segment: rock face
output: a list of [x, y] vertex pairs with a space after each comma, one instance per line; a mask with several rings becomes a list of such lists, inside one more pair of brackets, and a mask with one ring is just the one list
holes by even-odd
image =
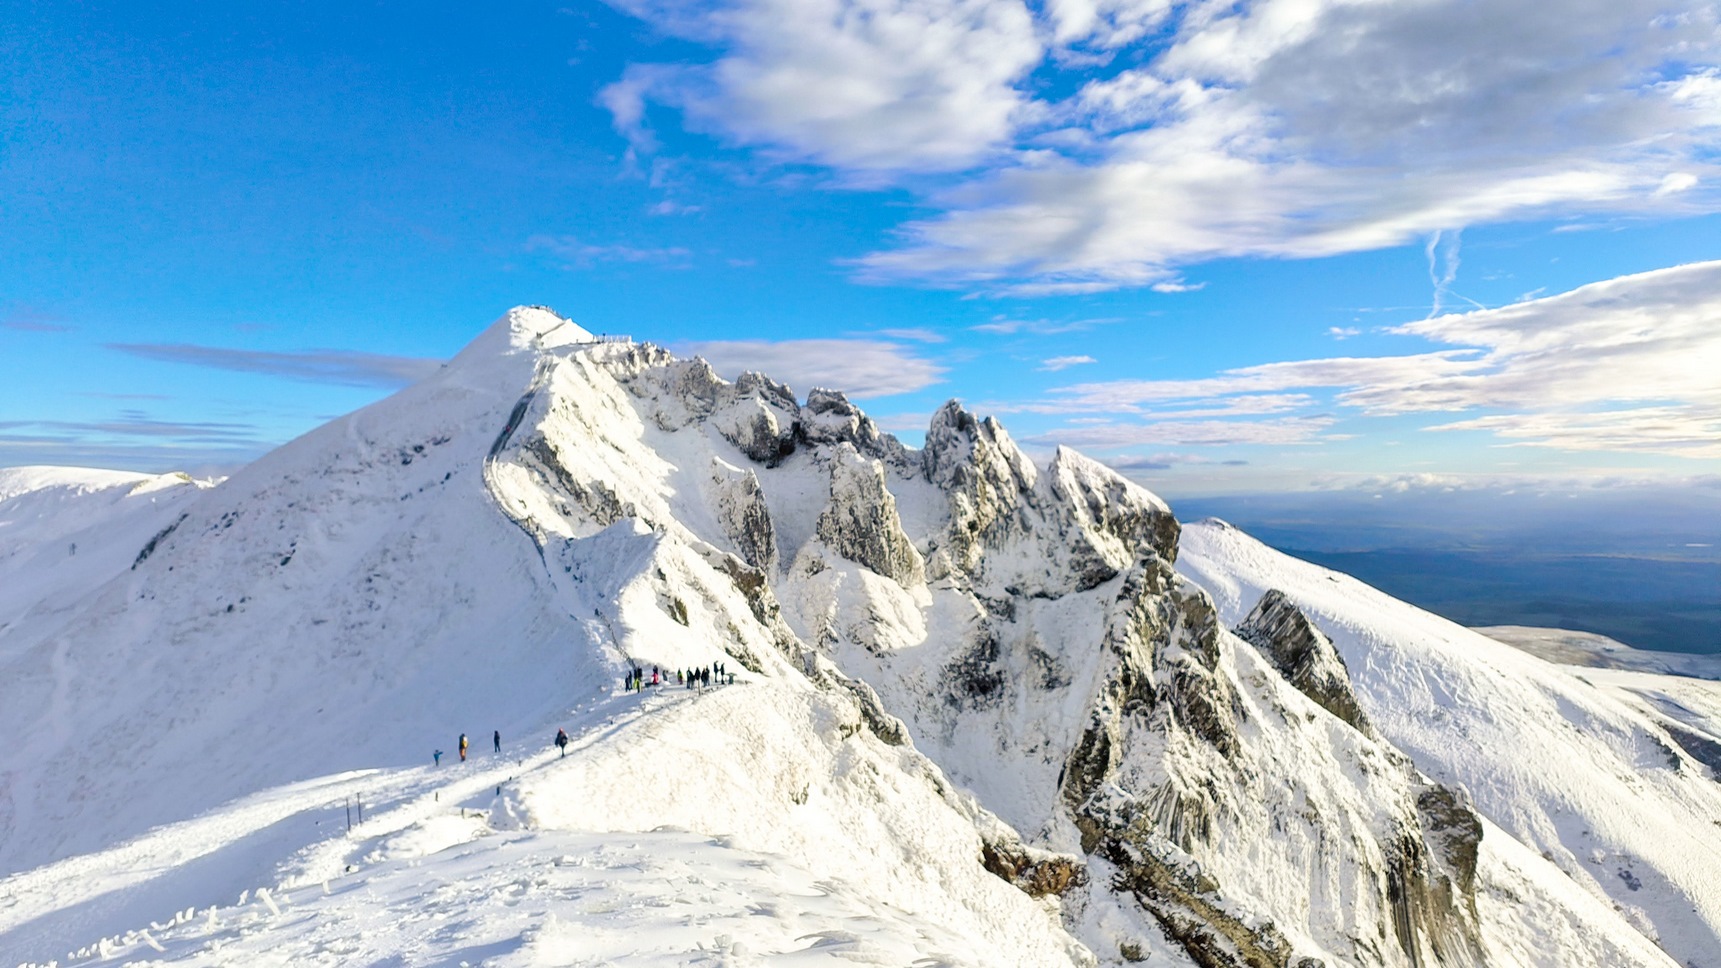
[[1025, 531], [1026, 523], [1020, 512], [1032, 501], [1038, 470], [1016, 447], [1000, 424], [992, 418], [978, 419], [952, 399], [933, 415], [921, 456], [925, 477], [948, 498], [950, 511], [944, 572], [949, 566], [972, 572], [981, 564], [984, 547], [1000, 545], [1007, 536]]
[[1260, 600], [1242, 624], [1235, 630], [1237, 635], [1262, 650], [1291, 684], [1331, 713], [1364, 733], [1370, 733], [1371, 729], [1357, 702], [1344, 662], [1332, 644], [1282, 592], [1270, 589]]
[[904, 586], [915, 585], [924, 579], [924, 566], [921, 557], [902, 529], [894, 498], [886, 487], [884, 469], [880, 462], [862, 456], [850, 442], [843, 440], [834, 451], [830, 481], [830, 502], [816, 523], [816, 534], [836, 553]]
[[736, 547], [741, 558], [756, 569], [768, 573], [777, 569], [778, 556], [772, 519], [756, 474], [750, 470], [742, 470], [720, 462], [714, 462], [712, 482], [715, 493], [714, 507], [727, 535]]

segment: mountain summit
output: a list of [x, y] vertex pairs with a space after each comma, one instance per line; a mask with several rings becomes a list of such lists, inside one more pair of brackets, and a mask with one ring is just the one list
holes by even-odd
[[[1714, 775], [1721, 696], [1676, 701], [1656, 676], [1619, 688], [1587, 682], [1331, 573], [1278, 555], [1218, 521], [1181, 527], [1164, 501], [1068, 448], [1036, 464], [999, 424], [950, 401], [933, 416], [922, 449], [905, 447], [841, 394], [746, 373], [733, 382], [651, 344], [598, 338], [545, 309], [513, 309], [431, 378], [291, 442], [211, 489], [153, 484], [134, 499], [93, 478], [84, 498], [47, 500], [48, 473], [0, 489], [0, 527], [26, 519], [32, 584], [0, 593], [0, 735], [17, 738], [0, 770], [0, 949], [10, 956], [242, 964], [266, 952], [294, 963], [787, 964], [826, 957], [871, 964], [1292, 966], [1721, 965], [1721, 788]], [[114, 523], [57, 555], [71, 522], [99, 497]], [[566, 757], [547, 743], [559, 727], [573, 737]], [[471, 734], [477, 755], [452, 753], [457, 734]], [[716, 666], [709, 687], [675, 680]]]

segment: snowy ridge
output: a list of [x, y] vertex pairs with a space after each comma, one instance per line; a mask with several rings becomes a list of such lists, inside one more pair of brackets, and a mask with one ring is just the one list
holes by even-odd
[[[1718, 950], [1712, 820], [1721, 817], [1721, 789], [1693, 747], [1721, 709], [1685, 692], [1591, 688], [1503, 646], [1476, 647], [1428, 615], [1206, 522], [1182, 530], [1163, 501], [1069, 449], [1037, 467], [995, 422], [950, 403], [934, 416], [923, 451], [904, 448], [838, 393], [793, 391], [755, 373], [733, 382], [648, 344], [602, 342], [544, 309], [514, 309], [432, 378], [283, 447], [216, 488], [126, 512], [103, 558], [128, 561], [63, 581], [58, 622], [0, 629], [0, 731], [31, 737], [0, 771], [0, 959], [104, 963], [142, 956], [189, 964], [435, 962], [486, 964], [938, 964], [1451, 965], [1662, 965], [1710, 962]], [[663, 673], [715, 663], [735, 674], [733, 687], [620, 689], [630, 665]], [[0, 511], [50, 498], [47, 480], [15, 484]], [[561, 726], [575, 739], [565, 759], [541, 745]], [[451, 761], [459, 731], [474, 739], [473, 762]], [[349, 798], [366, 803], [364, 822], [344, 828]]]

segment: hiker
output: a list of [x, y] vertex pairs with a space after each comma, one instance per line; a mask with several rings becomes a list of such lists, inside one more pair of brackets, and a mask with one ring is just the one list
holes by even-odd
[[561, 756], [565, 758], [565, 753], [569, 738], [564, 729], [558, 729], [554, 743], [558, 746]]
[[459, 737], [458, 744], [459, 757], [462, 762], [466, 761], [469, 742], [466, 734], [461, 733]]
[[660, 676], [658, 667], [654, 666], [653, 669], [651, 684], [655, 687], [659, 685]]
[[493, 732], [493, 737], [494, 753], [499, 754], [501, 750], [501, 743], [499, 730]]
[[433, 761], [436, 766], [440, 766], [440, 759], [443, 754], [443, 750], [437, 749], [433, 751]]

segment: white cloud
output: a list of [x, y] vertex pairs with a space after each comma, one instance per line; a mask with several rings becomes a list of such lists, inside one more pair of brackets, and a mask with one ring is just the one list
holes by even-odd
[[619, 129], [641, 145], [643, 101], [654, 100], [680, 107], [694, 125], [738, 143], [761, 146], [788, 159], [862, 171], [943, 170], [966, 167], [1006, 145], [1034, 102], [1016, 86], [1044, 56], [1032, 16], [1020, 0], [740, 0], [708, 6], [645, 1], [616, 4], [669, 32], [721, 46], [725, 55], [703, 67], [635, 66], [600, 96]]
[[1327, 332], [1333, 339], [1341, 341], [1360, 335], [1362, 331], [1358, 328], [1352, 327], [1335, 327], [1329, 327]]
[[[1284, 391], [1334, 387], [1338, 403], [1375, 415], [1496, 411], [1428, 429], [1485, 431], [1512, 442], [1564, 449], [1649, 453], [1701, 458], [1721, 455], [1721, 275], [1721, 260], [1620, 277], [1552, 296], [1493, 309], [1446, 315], [1398, 326], [1390, 331], [1458, 347], [1406, 356], [1334, 358], [1262, 364], [1191, 380], [1109, 381], [1054, 389], [1044, 412], [1147, 412], [1149, 407], [1174, 401], [1251, 401], [1250, 406], [1296, 408], [1300, 395]], [[1164, 416], [1177, 419], [1212, 413], [1196, 405]]]
[[910, 352], [897, 343], [863, 339], [803, 339], [779, 341], [755, 340], [689, 342], [674, 347], [682, 355], [703, 357], [721, 374], [731, 379], [748, 370], [760, 371], [786, 383], [803, 395], [812, 388], [836, 389], [854, 397], [878, 397], [915, 391], [940, 382], [945, 368]]
[[888, 338], [926, 343], [942, 343], [947, 341], [947, 337], [933, 330], [925, 328], [888, 328], [875, 331], [876, 335]]
[[638, 247], [622, 244], [595, 244], [583, 242], [576, 237], [568, 235], [555, 236], [539, 234], [526, 239], [525, 249], [530, 252], [548, 252], [559, 260], [568, 268], [584, 268], [602, 262], [620, 262], [633, 263], [679, 261], [690, 255], [690, 250], [683, 247]]
[[1060, 429], [1026, 438], [1029, 443], [1102, 449], [1142, 445], [1179, 446], [1265, 445], [1296, 445], [1316, 443], [1324, 431], [1336, 421], [1329, 416], [1311, 417], [1292, 417], [1262, 421], [1168, 421], [1151, 423], [1113, 424]]
[[1125, 380], [1080, 384], [1054, 389], [1051, 403], [1076, 410], [1139, 412], [1147, 405], [1246, 394], [1271, 395], [1281, 390], [1407, 383], [1442, 374], [1463, 375], [1474, 370], [1474, 350], [1447, 350], [1430, 353], [1396, 357], [1353, 357], [1270, 363], [1228, 370], [1215, 377], [1178, 380]]
[[1156, 292], [1165, 293], [1178, 293], [1198, 291], [1206, 287], [1206, 282], [1190, 284], [1179, 281], [1167, 281], [1153, 284], [1151, 288]]
[[1721, 408], [1700, 408], [1672, 406], [1627, 409], [1598, 412], [1563, 412], [1492, 415], [1430, 427], [1431, 431], [1484, 431], [1525, 445], [1577, 451], [1602, 451], [1670, 454], [1701, 459], [1721, 459]]
[[[719, 6], [611, 0], [665, 30], [721, 48], [713, 64], [634, 66], [602, 96], [621, 131], [646, 146], [645, 103], [679, 106], [689, 124], [767, 153], [913, 189], [938, 213], [900, 227], [901, 245], [859, 259], [862, 275], [1036, 296], [1128, 286], [1178, 287], [1180, 266], [1227, 256], [1309, 257], [1397, 245], [1473, 225], [1520, 218], [1618, 212], [1680, 214], [1718, 207], [1716, 148], [1721, 147], [1721, 30], [1708, 0], [1551, 0], [1539, 3], [1477, 3], [1470, 0], [1370, 3], [1347, 0], [1049, 0], [1035, 11], [1014, 0], [734, 0]], [[1100, 79], [1091, 68], [1113, 56], [1133, 66]], [[967, 172], [952, 181], [908, 178], [927, 170]]]
[[1104, 318], [1058, 321], [1043, 319], [1028, 320], [1008, 317], [1000, 315], [985, 323], [969, 327], [971, 331], [999, 335], [1027, 334], [1040, 336], [1057, 335], [1088, 330], [1100, 325], [1118, 322], [1118, 318]]
[[1045, 371], [1057, 372], [1076, 365], [1091, 364], [1097, 362], [1094, 357], [1085, 355], [1070, 355], [1049, 358], [1042, 361], [1042, 365], [1038, 369]]

